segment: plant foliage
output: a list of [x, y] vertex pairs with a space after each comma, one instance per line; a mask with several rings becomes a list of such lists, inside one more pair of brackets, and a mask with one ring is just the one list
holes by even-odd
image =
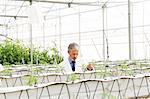
[[[17, 64], [15, 65], [24, 64], [29, 64], [31, 60], [30, 59], [30, 47], [26, 47], [19, 41], [14, 42], [10, 40], [7, 40], [2, 43], [0, 43], [0, 64], [6, 65]], [[60, 55], [57, 49], [58, 48], [53, 48], [50, 50], [45, 49], [44, 51], [40, 51], [40, 49], [38, 48], [33, 47], [33, 64], [54, 64], [56, 60], [56, 62], [57, 64], [63, 61], [63, 59], [62, 55]], [[51, 53], [53, 54], [49, 55], [49, 51], [53, 52]]]

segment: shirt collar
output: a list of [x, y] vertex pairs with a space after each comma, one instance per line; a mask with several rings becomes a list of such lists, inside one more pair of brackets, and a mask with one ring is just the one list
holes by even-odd
[[69, 57], [68, 56], [69, 63], [72, 63], [72, 61], [75, 61]]

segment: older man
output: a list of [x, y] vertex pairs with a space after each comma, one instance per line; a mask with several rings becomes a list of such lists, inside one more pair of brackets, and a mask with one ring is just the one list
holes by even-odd
[[[68, 58], [67, 58], [64, 60], [62, 65], [64, 65], [64, 71], [68, 73], [71, 72], [82, 72], [83, 70], [81, 69], [83, 69], [82, 65], [84, 64], [83, 61], [82, 59], [82, 61], [77, 58], [79, 53], [79, 45], [75, 43], [70, 43], [68, 47], [68, 54], [69, 54]], [[86, 68], [84, 69], [91, 71], [93, 70], [93, 65], [92, 64], [88, 64]]]

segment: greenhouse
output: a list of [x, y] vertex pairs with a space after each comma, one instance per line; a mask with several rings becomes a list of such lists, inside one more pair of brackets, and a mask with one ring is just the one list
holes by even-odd
[[0, 0], [0, 99], [150, 99], [150, 32], [149, 34], [150, 28], [150, 0]]

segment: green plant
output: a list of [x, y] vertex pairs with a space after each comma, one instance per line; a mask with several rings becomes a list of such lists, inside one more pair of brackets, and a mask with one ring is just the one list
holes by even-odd
[[12, 70], [6, 69], [2, 71], [1, 70], [0, 75], [5, 76], [12, 76]]
[[37, 76], [35, 76], [31, 74], [32, 75], [27, 76], [27, 80], [26, 78], [27, 81], [27, 85], [32, 86], [37, 84], [38, 80]]
[[[4, 42], [0, 43], [0, 64], [6, 65], [17, 64], [15, 65], [24, 64], [30, 64], [31, 61], [30, 56], [30, 46], [28, 46], [26, 47], [23, 43], [18, 40], [14, 41], [10, 40], [5, 40]], [[58, 48], [52, 48], [51, 50], [45, 49], [44, 51], [40, 51], [40, 49], [35, 47], [34, 46], [33, 44], [33, 64], [54, 64], [56, 60], [57, 65], [58, 64], [63, 61], [63, 57], [60, 55], [58, 50], [56, 49]], [[52, 54], [50, 55], [49, 56], [49, 51], [52, 51]]]
[[133, 75], [134, 73], [134, 71], [130, 68], [128, 64], [121, 64], [120, 68], [124, 70], [122, 71], [126, 74], [124, 75]]
[[131, 69], [125, 72], [129, 75], [130, 75], [130, 76], [134, 74], [134, 71]]
[[52, 56], [51, 54], [51, 59], [50, 63], [53, 64], [58, 64], [62, 62], [63, 60], [63, 56], [59, 53], [58, 49], [54, 47], [55, 48], [51, 48]]
[[150, 65], [150, 63], [140, 63], [140, 67], [149, 67]]
[[41, 73], [42, 71], [42, 69], [40, 68], [33, 68], [32, 71], [32, 73], [37, 74]]
[[112, 76], [113, 75], [111, 71], [105, 70], [97, 70], [96, 73], [97, 76], [104, 77]]
[[74, 81], [79, 79], [79, 75], [78, 77], [75, 73], [73, 73], [69, 75], [69, 81]]
[[59, 65], [56, 65], [55, 68], [56, 68], [55, 71], [56, 73], [60, 73], [63, 72], [63, 66]]
[[117, 97], [113, 95], [108, 92], [103, 92], [105, 93], [100, 93], [102, 97], [102, 99], [119, 99]]
[[129, 68], [128, 64], [121, 64], [120, 68], [123, 69], [129, 69]]
[[6, 40], [6, 41], [0, 44], [0, 59], [1, 59], [0, 63], [4, 65], [7, 63], [8, 64], [15, 64], [17, 61], [17, 63], [21, 63], [22, 59], [21, 56], [22, 58], [22, 47], [20, 42], [18, 41], [17, 40], [14, 44], [14, 42], [10, 40]]
[[12, 65], [8, 62], [4, 62], [3, 65], [7, 68], [8, 68]]

